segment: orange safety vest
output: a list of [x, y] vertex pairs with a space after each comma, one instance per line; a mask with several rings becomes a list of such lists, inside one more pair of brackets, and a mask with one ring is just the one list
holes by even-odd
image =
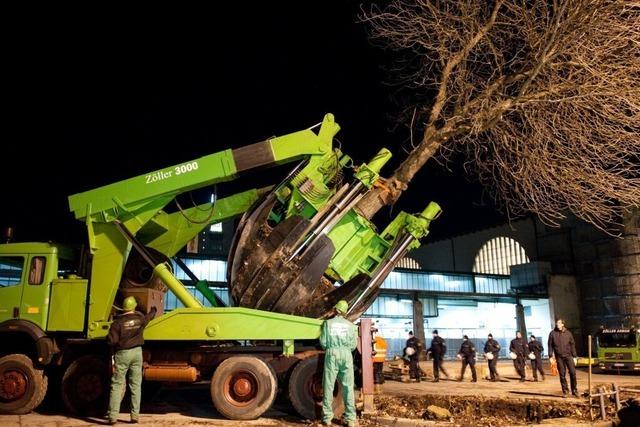
[[376, 336], [375, 339], [373, 349], [374, 347], [375, 354], [373, 357], [373, 363], [380, 363], [384, 362], [386, 358], [388, 345], [384, 338], [380, 336]]

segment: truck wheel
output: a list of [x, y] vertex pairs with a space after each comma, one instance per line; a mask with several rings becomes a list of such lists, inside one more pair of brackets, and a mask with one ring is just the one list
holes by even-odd
[[[322, 415], [322, 406], [323, 390], [322, 386], [323, 368], [323, 364], [319, 356], [313, 356], [298, 362], [295, 366], [291, 374], [288, 384], [288, 396], [291, 403], [298, 414], [303, 418], [311, 420], [320, 419]], [[342, 398], [342, 385], [337, 381], [334, 388], [332, 409], [333, 407], [334, 418], [340, 418], [344, 411], [344, 404]]]
[[43, 370], [34, 368], [32, 361], [29, 357], [21, 354], [11, 354], [0, 358], [0, 413], [5, 414], [20, 415], [29, 413], [42, 402], [46, 394], [48, 382]]
[[235, 420], [246, 420], [255, 419], [259, 417], [273, 405], [277, 391], [277, 380], [267, 363], [256, 357], [234, 356], [223, 361], [214, 372], [211, 382], [211, 395], [213, 403], [218, 412], [227, 418]]
[[108, 405], [110, 381], [109, 373], [109, 365], [106, 360], [93, 355], [87, 355], [77, 359], [68, 367], [63, 376], [61, 389], [62, 399], [66, 408], [70, 413], [83, 416], [101, 416], [105, 414]]

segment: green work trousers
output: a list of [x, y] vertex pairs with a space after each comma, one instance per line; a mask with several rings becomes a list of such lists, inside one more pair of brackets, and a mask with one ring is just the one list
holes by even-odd
[[130, 349], [120, 350], [115, 353], [115, 367], [111, 382], [109, 409], [108, 416], [110, 420], [117, 420], [120, 410], [120, 406], [125, 390], [127, 380], [131, 394], [131, 419], [137, 419], [140, 411], [142, 372], [143, 359], [141, 346]]
[[354, 398], [354, 373], [352, 352], [349, 348], [343, 347], [327, 348], [325, 354], [323, 380], [323, 407], [322, 411], [323, 423], [330, 424], [333, 418], [333, 407], [332, 409], [334, 385], [337, 378], [342, 386], [343, 399], [345, 408], [344, 417], [345, 421], [350, 425], [355, 424], [356, 418], [356, 414]]

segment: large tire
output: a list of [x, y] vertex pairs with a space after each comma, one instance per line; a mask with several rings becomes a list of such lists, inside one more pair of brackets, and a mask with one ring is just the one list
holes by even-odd
[[47, 378], [43, 370], [34, 368], [32, 360], [27, 356], [20, 354], [11, 354], [0, 358], [0, 413], [5, 414], [20, 415], [29, 413], [41, 403], [46, 395], [48, 382]]
[[[323, 365], [322, 359], [318, 356], [313, 356], [298, 362], [295, 366], [288, 381], [288, 396], [291, 403], [295, 410], [301, 417], [311, 420], [321, 419], [323, 391], [322, 387]], [[342, 397], [342, 385], [337, 381], [334, 387], [334, 396], [332, 405], [334, 417], [339, 419], [342, 415], [344, 411], [344, 403]]]
[[214, 372], [211, 382], [211, 395], [214, 406], [222, 416], [234, 420], [249, 420], [258, 418], [273, 405], [277, 392], [277, 380], [272, 370], [266, 362], [256, 357], [234, 356], [223, 361]]
[[61, 389], [62, 399], [65, 406], [71, 414], [83, 416], [103, 416], [106, 412], [108, 404], [110, 384], [110, 380], [109, 363], [105, 359], [92, 355], [87, 355], [76, 359], [66, 370], [62, 379]]

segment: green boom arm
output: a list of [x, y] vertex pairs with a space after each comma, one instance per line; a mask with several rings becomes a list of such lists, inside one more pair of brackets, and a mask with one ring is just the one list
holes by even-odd
[[[76, 218], [86, 223], [93, 259], [92, 263], [88, 334], [93, 338], [105, 336], [108, 329], [108, 319], [119, 284], [124, 266], [131, 248], [131, 243], [118, 227], [124, 226], [129, 233], [142, 243], [155, 248], [168, 255], [173, 255], [207, 225], [190, 221], [203, 214], [195, 209], [169, 214], [161, 210], [178, 195], [192, 190], [235, 179], [239, 173], [258, 167], [263, 167], [295, 161], [304, 158], [324, 155], [332, 151], [332, 139], [340, 129], [331, 114], [326, 114], [317, 134], [311, 128], [236, 149], [230, 149], [78, 194], [69, 197], [69, 205]], [[259, 190], [251, 190], [218, 200], [209, 222], [212, 223], [241, 214], [258, 198]], [[155, 271], [186, 307], [202, 306], [163, 265], [158, 265]]]
[[167, 199], [172, 199], [179, 194], [218, 183], [235, 179], [238, 173], [258, 167], [280, 164], [297, 160], [306, 156], [319, 155], [329, 152], [332, 148], [332, 138], [340, 129], [331, 114], [326, 114], [318, 135], [309, 129], [278, 137], [233, 150], [229, 149], [183, 163], [74, 195], [69, 197], [69, 205], [76, 218], [81, 220], [91, 215], [95, 221], [108, 222], [118, 219], [124, 221], [139, 215], [144, 215], [145, 210], [152, 210], [155, 214], [159, 205], [164, 206]]

